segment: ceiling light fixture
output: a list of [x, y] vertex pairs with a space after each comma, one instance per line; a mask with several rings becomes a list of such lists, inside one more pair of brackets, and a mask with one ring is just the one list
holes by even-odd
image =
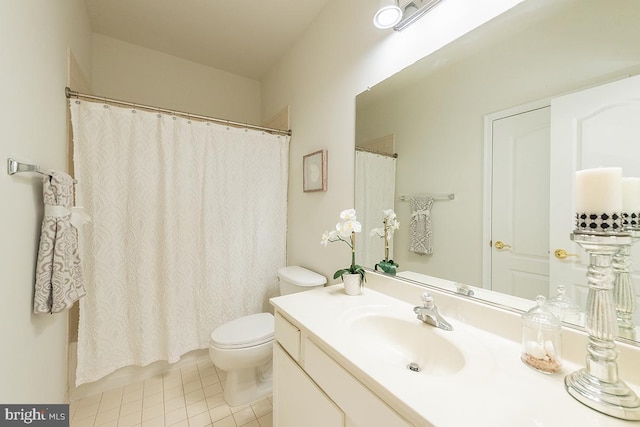
[[393, 27], [395, 31], [401, 31], [418, 20], [429, 12], [444, 0], [412, 0], [402, 7], [404, 10], [400, 21]]
[[378, 28], [384, 29], [394, 27], [402, 18], [403, 13], [399, 6], [397, 0], [380, 0], [380, 6], [375, 15], [373, 19], [374, 25]]

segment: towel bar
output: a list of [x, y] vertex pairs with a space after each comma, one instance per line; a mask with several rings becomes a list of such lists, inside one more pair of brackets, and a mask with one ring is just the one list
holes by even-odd
[[31, 172], [38, 173], [44, 175], [51, 176], [51, 174], [41, 171], [38, 165], [23, 163], [17, 161], [11, 158], [7, 158], [7, 172], [10, 176], [16, 173]]
[[[454, 200], [455, 198], [455, 193], [437, 194], [432, 194], [426, 193], [428, 194], [423, 194], [426, 195], [431, 196], [436, 200]], [[399, 197], [400, 202], [401, 201], [407, 201], [409, 200], [411, 196], [407, 196], [403, 195]]]
[[[52, 177], [53, 175], [50, 173], [40, 170], [39, 166], [34, 164], [30, 164], [19, 162], [11, 158], [7, 158], [7, 174], [12, 175], [17, 173], [30, 172], [37, 173], [46, 176]], [[74, 179], [73, 181], [74, 185], [78, 183], [78, 181]]]

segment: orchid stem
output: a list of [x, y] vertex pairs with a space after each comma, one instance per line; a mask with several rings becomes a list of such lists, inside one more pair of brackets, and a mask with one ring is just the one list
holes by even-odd
[[389, 256], [389, 250], [388, 237], [387, 218], [385, 218], [383, 222], [384, 224], [384, 236], [385, 252], [385, 256], [384, 260], [388, 262]]
[[355, 253], [356, 255], [355, 246], [355, 232], [352, 232], [351, 235], [351, 241], [352, 257], [352, 261], [351, 263], [352, 271], [355, 267]]

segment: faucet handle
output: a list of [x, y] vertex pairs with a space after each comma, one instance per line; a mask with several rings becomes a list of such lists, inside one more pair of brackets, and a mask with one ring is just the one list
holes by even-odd
[[423, 306], [426, 308], [433, 308], [434, 304], [434, 300], [432, 295], [428, 292], [424, 292], [421, 298], [423, 303]]
[[417, 318], [423, 322], [448, 331], [453, 330], [453, 328], [447, 321], [443, 319], [434, 303], [434, 300], [432, 296], [429, 292], [424, 292], [421, 298], [423, 303], [422, 307], [418, 306], [414, 307], [414, 311], [417, 315]]

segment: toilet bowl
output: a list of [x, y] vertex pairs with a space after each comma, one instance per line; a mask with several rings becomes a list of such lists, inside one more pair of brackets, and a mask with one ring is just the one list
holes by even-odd
[[[211, 360], [217, 368], [226, 371], [227, 375], [224, 383], [223, 398], [229, 406], [236, 406], [248, 403], [268, 394], [272, 391], [272, 349], [274, 337], [274, 316], [270, 313], [257, 313], [235, 319], [220, 326], [213, 331], [210, 338], [209, 353]], [[284, 295], [309, 290], [324, 286], [326, 278], [316, 273], [298, 266], [290, 266], [278, 269], [278, 275], [280, 294]]]
[[269, 393], [272, 387], [271, 372], [272, 347], [274, 331], [274, 316], [270, 313], [258, 313], [233, 320], [215, 329], [211, 335], [209, 350], [210, 357], [216, 367], [227, 372], [223, 396], [228, 405], [237, 406], [250, 402]]

